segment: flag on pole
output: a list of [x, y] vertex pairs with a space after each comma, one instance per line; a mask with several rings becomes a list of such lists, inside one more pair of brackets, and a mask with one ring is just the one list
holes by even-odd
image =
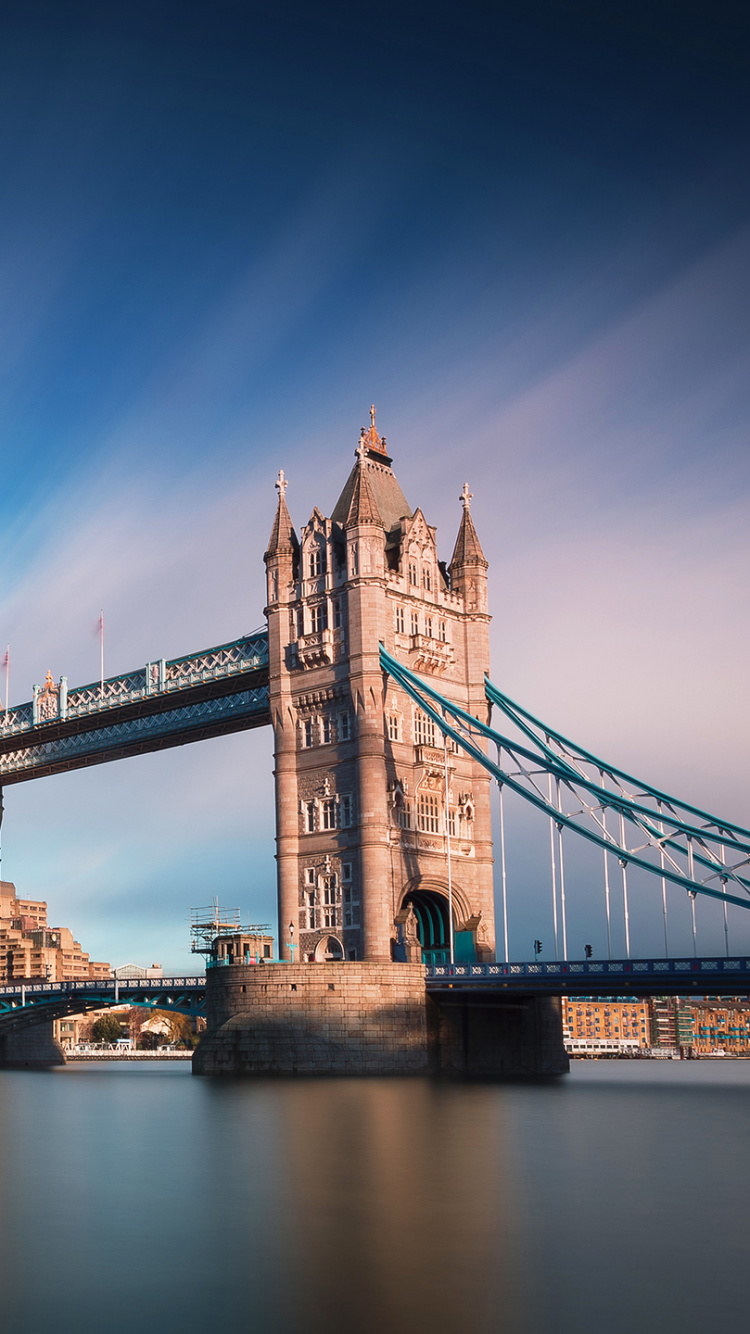
[[6, 647], [6, 651], [4, 659], [5, 677], [5, 712], [7, 713], [9, 706], [9, 676], [10, 656], [9, 643]]

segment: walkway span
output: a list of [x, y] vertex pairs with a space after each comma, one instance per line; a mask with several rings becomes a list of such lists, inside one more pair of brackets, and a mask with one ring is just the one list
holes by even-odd
[[265, 628], [234, 641], [176, 659], [151, 662], [135, 671], [69, 690], [65, 677], [55, 684], [49, 676], [44, 688], [35, 687], [33, 701], [4, 711], [0, 718], [0, 787], [16, 783], [269, 724], [268, 675], [268, 636]]

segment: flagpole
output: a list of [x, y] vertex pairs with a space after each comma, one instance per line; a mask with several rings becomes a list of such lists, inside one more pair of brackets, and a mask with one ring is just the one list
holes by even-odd
[[10, 656], [9, 643], [6, 647], [5, 664], [5, 706], [6, 722], [9, 708], [9, 672]]
[[100, 609], [100, 695], [103, 702], [104, 696], [104, 632], [103, 609]]

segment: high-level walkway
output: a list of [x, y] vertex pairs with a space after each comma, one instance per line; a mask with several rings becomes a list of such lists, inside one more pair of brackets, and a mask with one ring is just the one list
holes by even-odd
[[33, 700], [0, 713], [0, 787], [6, 785], [270, 724], [268, 693], [268, 636], [265, 628], [231, 642], [172, 660], [158, 660], [132, 672], [69, 690], [64, 676], [57, 684], [49, 678], [43, 688], [35, 688]]

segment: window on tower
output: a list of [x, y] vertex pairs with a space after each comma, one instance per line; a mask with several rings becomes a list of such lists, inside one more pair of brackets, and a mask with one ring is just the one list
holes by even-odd
[[322, 805], [322, 826], [324, 830], [336, 829], [336, 803], [334, 799], [325, 799]]
[[389, 715], [387, 720], [388, 728], [388, 737], [389, 741], [394, 741], [398, 742], [401, 738], [400, 733], [400, 721], [398, 715]]
[[418, 816], [418, 827], [421, 832], [439, 833], [439, 807], [437, 797], [431, 793], [423, 793], [419, 795]]
[[314, 832], [316, 824], [316, 803], [314, 800], [307, 803], [305, 807], [305, 824], [306, 832]]
[[342, 828], [347, 828], [351, 826], [353, 822], [353, 804], [351, 795], [345, 794], [340, 797], [339, 806], [340, 824]]
[[325, 601], [314, 605], [311, 609], [312, 633], [320, 633], [327, 628], [327, 607]]
[[408, 567], [408, 577], [410, 586], [414, 587], [418, 587], [418, 574], [416, 562], [410, 561]]
[[349, 712], [344, 712], [339, 715], [339, 720], [340, 728], [339, 733], [341, 741], [348, 741], [351, 737], [351, 722]]
[[405, 631], [405, 625], [404, 608], [401, 606], [397, 606], [395, 610], [395, 628], [397, 633], [403, 634]]
[[304, 724], [304, 744], [306, 748], [311, 748], [314, 744], [314, 724], [312, 719], [307, 719]]
[[414, 739], [415, 745], [419, 745], [431, 747], [435, 747], [435, 726], [434, 721], [430, 718], [420, 709], [416, 709], [414, 717]]
[[326, 565], [324, 549], [320, 546], [315, 546], [310, 550], [309, 565], [310, 577], [318, 577], [324, 573]]
[[425, 565], [422, 572], [422, 582], [424, 590], [430, 591], [432, 586], [432, 581], [431, 570], [429, 566]]
[[413, 611], [411, 614], [411, 633], [414, 637], [419, 634], [419, 620], [417, 612]]

